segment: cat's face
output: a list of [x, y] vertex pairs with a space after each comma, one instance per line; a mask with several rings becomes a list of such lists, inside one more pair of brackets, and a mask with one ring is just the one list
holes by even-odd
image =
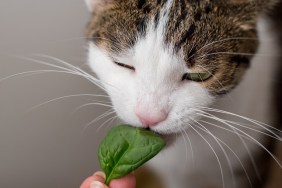
[[178, 132], [189, 127], [198, 116], [194, 109], [211, 104], [216, 97], [229, 91], [240, 81], [258, 45], [256, 29], [256, 22], [260, 11], [269, 1], [260, 0], [256, 1], [243, 1], [239, 0], [221, 1], [213, 1], [207, 0], [199, 1], [177, 0], [86, 0], [93, 11], [93, 16], [88, 28], [88, 35], [90, 39], [89, 52], [89, 64], [102, 82], [111, 98], [114, 108], [121, 119], [133, 125], [149, 127], [153, 130], [163, 134], [168, 134]]

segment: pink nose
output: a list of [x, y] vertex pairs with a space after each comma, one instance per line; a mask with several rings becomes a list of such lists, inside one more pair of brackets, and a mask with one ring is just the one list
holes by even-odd
[[141, 112], [137, 111], [136, 114], [139, 119], [143, 125], [151, 127], [152, 126], [156, 125], [161, 122], [165, 120], [166, 120], [166, 119], [168, 115], [168, 114], [164, 112], [160, 112], [152, 114], [147, 112]]

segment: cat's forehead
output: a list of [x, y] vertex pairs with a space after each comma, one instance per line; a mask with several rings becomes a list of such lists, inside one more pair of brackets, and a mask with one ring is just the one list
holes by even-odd
[[[225, 38], [247, 36], [244, 32], [240, 32], [240, 28], [235, 25], [240, 24], [237, 17], [227, 16], [224, 9], [217, 7], [221, 4], [208, 0], [198, 1], [157, 0], [129, 0], [127, 1], [115, 1], [115, 3], [111, 3], [96, 11], [88, 28], [88, 34], [96, 44], [113, 52], [119, 53], [124, 50], [134, 46], [139, 39], [147, 35], [152, 26], [157, 30], [160, 25], [164, 26], [163, 34], [163, 41], [166, 46], [172, 47], [177, 54], [180, 50], [184, 52], [187, 63], [193, 63], [191, 56], [194, 57], [194, 53], [208, 43]], [[220, 43], [213, 45], [213, 47], [220, 48]], [[232, 48], [234, 46], [225, 46], [225, 49]], [[255, 32], [252, 32], [248, 35], [255, 35]], [[208, 52], [209, 48], [204, 49]]]

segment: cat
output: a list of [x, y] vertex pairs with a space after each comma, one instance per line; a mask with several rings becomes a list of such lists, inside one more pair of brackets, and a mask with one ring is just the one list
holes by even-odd
[[[275, 158], [270, 150], [269, 138], [273, 137], [281, 141], [280, 137], [276, 134], [279, 130], [256, 121], [225, 111], [209, 107], [220, 103], [220, 98], [233, 98], [230, 91], [247, 80], [244, 76], [251, 64], [254, 64], [254, 58], [260, 59], [258, 48], [267, 27], [267, 22], [260, 21], [260, 17], [274, 8], [279, 1], [276, 0], [163, 0], [86, 0], [89, 10], [93, 13], [87, 31], [87, 38], [89, 38], [89, 64], [100, 80], [101, 85], [109, 95], [115, 111], [122, 120], [134, 126], [148, 128], [167, 137], [174, 137], [173, 143], [148, 164], [161, 175], [165, 188], [203, 188], [213, 186], [217, 187], [236, 188], [262, 187], [267, 179], [266, 173], [267, 165], [263, 160], [266, 155]], [[244, 109], [248, 109], [255, 96], [241, 93], [245, 99], [240, 102], [234, 101], [229, 104]], [[233, 116], [230, 120], [222, 119], [219, 115], [228, 115]], [[236, 123], [238, 119], [242, 119], [245, 123]]]

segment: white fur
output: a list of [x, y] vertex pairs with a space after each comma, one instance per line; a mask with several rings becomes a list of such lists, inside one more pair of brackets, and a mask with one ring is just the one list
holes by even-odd
[[[136, 105], [141, 104], [140, 108], [144, 108], [148, 111], [166, 110], [169, 114], [167, 120], [153, 127], [153, 130], [162, 133], [169, 133], [180, 132], [183, 128], [187, 128], [187, 124], [192, 121], [188, 119], [196, 116], [193, 112], [192, 108], [199, 106], [205, 106], [212, 102], [212, 97], [209, 95], [207, 90], [198, 83], [187, 81], [181, 81], [182, 75], [189, 71], [182, 59], [177, 57], [165, 46], [163, 46], [163, 34], [164, 26], [167, 20], [167, 15], [163, 14], [160, 23], [156, 30], [149, 26], [146, 37], [140, 38], [133, 49], [127, 54], [120, 57], [114, 57], [119, 61], [125, 64], [134, 66], [136, 70], [135, 72], [116, 65], [112, 61], [107, 53], [90, 43], [89, 56], [90, 65], [97, 75], [103, 81], [112, 100], [114, 107], [120, 118], [129, 123], [138, 126], [142, 126], [135, 113]], [[168, 9], [172, 1], [169, 1], [167, 8]]]
[[[153, 26], [148, 27], [147, 35], [143, 38], [140, 37], [134, 48], [124, 55], [119, 57], [115, 57], [118, 61], [135, 67], [136, 72], [116, 65], [109, 57], [109, 53], [91, 43], [89, 49], [89, 62], [91, 67], [103, 83], [112, 101], [115, 110], [121, 119], [130, 124], [141, 127], [141, 123], [134, 112], [138, 103], [148, 111], [166, 110], [169, 114], [167, 120], [153, 127], [153, 130], [163, 134], [170, 133], [182, 132], [174, 146], [170, 147], [149, 163], [161, 174], [164, 175], [164, 179], [167, 188], [201, 188], [207, 185], [215, 185], [220, 187], [222, 184], [221, 173], [218, 161], [210, 146], [215, 150], [222, 166], [226, 188], [241, 187], [240, 184], [236, 185], [233, 184], [232, 174], [229, 168], [228, 162], [231, 162], [231, 169], [240, 168], [240, 162], [228, 148], [224, 147], [230, 161], [226, 159], [225, 154], [212, 136], [197, 129], [203, 136], [206, 140], [199, 136], [195, 130], [189, 129], [189, 123], [194, 123], [190, 118], [197, 119], [198, 115], [192, 109], [201, 106], [206, 106], [211, 104], [214, 100], [207, 90], [198, 83], [187, 81], [181, 81], [182, 75], [189, 71], [182, 59], [172, 54], [170, 48], [163, 45], [163, 31], [167, 18], [167, 14], [162, 14], [158, 28], [154, 31]], [[208, 129], [229, 146], [238, 156], [241, 160], [248, 157], [247, 151], [239, 138], [236, 134], [227, 132], [213, 127], [208, 127]], [[250, 93], [251, 91], [239, 88], [239, 92], [230, 94], [231, 98], [236, 98], [236, 106], [243, 109], [248, 107], [248, 101], [254, 98]], [[251, 152], [258, 145], [250, 142], [246, 143]], [[189, 142], [183, 142], [181, 138], [189, 136], [193, 149], [189, 147]], [[257, 74], [246, 78], [242, 85], [246, 82], [248, 82], [258, 75]], [[260, 134], [256, 134], [252, 132], [248, 132], [256, 139], [260, 140]], [[172, 0], [169, 0], [165, 9], [169, 10]], [[274, 61], [269, 57], [268, 62]], [[223, 105], [221, 103], [221, 107], [227, 107]], [[182, 131], [186, 128], [186, 132]], [[208, 141], [210, 145], [205, 142]]]
[[[197, 134], [194, 130], [187, 130], [185, 134], [180, 135], [175, 144], [150, 161], [150, 165], [154, 167], [162, 176], [167, 188], [184, 188], [222, 187], [222, 179], [218, 161], [211, 148], [212, 147], [217, 154], [223, 169], [225, 188], [243, 188], [243, 186], [238, 178], [233, 179], [230, 168], [233, 170], [237, 169], [242, 169], [239, 159], [243, 162], [250, 157], [247, 151], [246, 146], [251, 154], [255, 155], [255, 151], [259, 150], [265, 152], [256, 142], [245, 140], [246, 147], [237, 135], [208, 125], [207, 129], [229, 146], [233, 152], [220, 142], [225, 150], [232, 167], [230, 167], [225, 155], [219, 145], [212, 136], [197, 129], [198, 132], [201, 133], [210, 144], [210, 147], [204, 139]], [[271, 111], [272, 101], [272, 87], [274, 82], [273, 77], [276, 73], [279, 62], [277, 54], [279, 53], [275, 35], [270, 29], [268, 20], [261, 19], [258, 26], [259, 36], [261, 43], [259, 50], [253, 60], [251, 68], [240, 85], [232, 92], [216, 102], [213, 107], [242, 115], [263, 122], [271, 124], [272, 110]], [[262, 135], [253, 131], [246, 131], [246, 129], [238, 128], [251, 136], [259, 142], [262, 142]], [[240, 118], [236, 118], [225, 115], [221, 115], [221, 118], [247, 123]], [[222, 125], [218, 122], [218, 126], [227, 127]], [[260, 164], [256, 164], [257, 168], [260, 168]], [[258, 131], [262, 129], [255, 126]], [[192, 149], [190, 145], [189, 139], [191, 141]], [[237, 157], [233, 154], [236, 153]]]
[[[174, 145], [155, 158], [149, 163], [163, 176], [166, 183], [166, 188], [187, 188], [222, 187], [221, 174], [219, 167], [219, 163], [216, 158], [210, 147], [211, 146], [217, 154], [222, 164], [225, 184], [225, 188], [243, 188], [238, 178], [233, 179], [231, 171], [225, 156], [215, 139], [211, 136], [198, 130], [210, 144], [210, 146], [193, 130], [187, 130], [187, 134], [182, 134]], [[216, 108], [239, 114], [259, 121], [272, 124], [272, 112], [271, 108], [272, 104], [272, 89], [274, 81], [273, 79], [277, 72], [279, 64], [277, 53], [279, 55], [276, 36], [270, 29], [269, 24], [269, 20], [261, 19], [258, 26], [259, 36], [261, 44], [256, 56], [253, 59], [251, 68], [240, 85], [232, 92], [219, 100], [213, 105]], [[231, 170], [243, 168], [234, 153], [244, 162], [246, 159], [250, 159], [246, 147], [247, 147], [252, 155], [257, 154], [253, 151], [259, 150], [265, 152], [257, 143], [244, 139], [246, 143], [245, 147], [239, 137], [235, 134], [207, 125], [207, 129], [229, 146], [234, 151], [232, 152], [223, 145], [231, 164]], [[262, 135], [253, 131], [246, 131], [245, 129], [239, 128], [251, 136], [259, 142], [262, 142]], [[232, 119], [233, 121], [244, 122], [241, 118], [236, 118], [226, 115], [222, 115], [221, 118], [227, 119]], [[192, 145], [191, 149], [187, 136], [189, 136]], [[186, 141], [181, 140], [182, 137], [186, 137]], [[261, 164], [256, 164], [259, 169]], [[258, 130], [262, 129], [255, 125]], [[219, 126], [226, 127], [219, 123]]]

